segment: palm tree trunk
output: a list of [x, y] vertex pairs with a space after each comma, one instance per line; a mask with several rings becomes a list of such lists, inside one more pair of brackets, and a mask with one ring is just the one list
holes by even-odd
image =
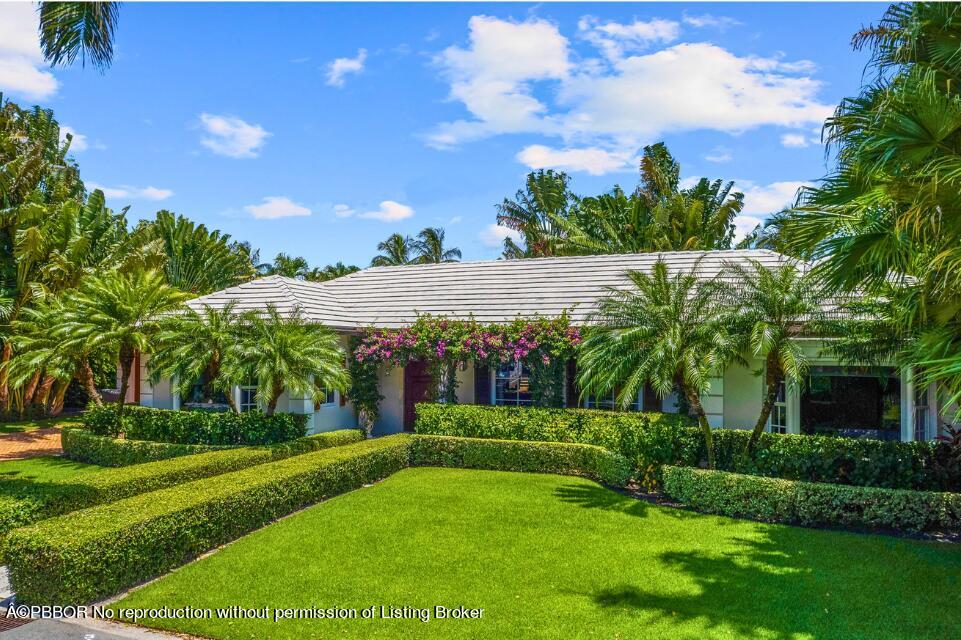
[[122, 416], [126, 394], [129, 388], [129, 379], [135, 356], [133, 348], [121, 347], [120, 354], [121, 382], [117, 408], [118, 422]]
[[681, 387], [681, 389], [685, 396], [692, 411], [697, 419], [703, 435], [707, 452], [708, 469], [715, 469], [715, 459], [712, 430], [710, 426], [700, 400], [699, 394], [684, 383]]
[[78, 374], [79, 379], [88, 395], [90, 400], [98, 407], [103, 407], [102, 397], [97, 389], [96, 389], [93, 372], [88, 360], [84, 359], [79, 369]]
[[283, 386], [275, 384], [272, 388], [271, 392], [271, 396], [266, 406], [265, 416], [266, 415], [270, 416], [274, 414], [278, 400], [283, 391]]
[[69, 387], [70, 383], [69, 381], [58, 381], [52, 396], [52, 397], [48, 411], [49, 416], [59, 416], [63, 410], [65, 402], [65, 397]]
[[24, 410], [34, 401], [34, 396], [39, 384], [43, 370], [36, 370], [29, 380], [24, 390], [23, 400]]
[[766, 426], [776, 401], [778, 389], [781, 381], [782, 375], [776, 359], [769, 354], [766, 365], [765, 383], [766, 387], [765, 395], [762, 403], [760, 416], [753, 429], [744, 451], [745, 455], [751, 455], [755, 446]]
[[9, 380], [7, 370], [7, 364], [10, 360], [12, 356], [12, 344], [7, 340], [3, 345], [2, 352], [0, 356], [0, 410], [5, 411], [9, 411], [10, 400], [9, 387]]
[[45, 414], [51, 390], [56, 380], [53, 376], [47, 375], [43, 377], [42, 382], [38, 387], [33, 400], [35, 404], [43, 408]]

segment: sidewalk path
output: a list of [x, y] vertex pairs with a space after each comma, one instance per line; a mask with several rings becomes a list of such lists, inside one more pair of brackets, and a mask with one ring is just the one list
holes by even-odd
[[59, 428], [43, 428], [30, 431], [0, 435], [0, 461], [27, 458], [42, 455], [56, 455], [61, 453], [61, 432]]
[[44, 619], [34, 621], [7, 631], [0, 632], [0, 640], [183, 640], [186, 636], [178, 636], [149, 630], [139, 627], [99, 620], [60, 620]]

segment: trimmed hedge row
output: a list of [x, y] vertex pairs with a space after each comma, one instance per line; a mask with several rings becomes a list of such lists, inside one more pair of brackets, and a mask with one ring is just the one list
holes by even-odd
[[75, 461], [109, 467], [118, 467], [139, 464], [236, 447], [238, 445], [216, 445], [176, 444], [139, 440], [123, 439], [97, 435], [83, 428], [68, 428], [61, 431], [62, 448], [65, 457]]
[[[697, 466], [707, 457], [703, 437], [697, 428], [687, 426], [686, 418], [671, 414], [613, 412], [577, 409], [552, 409], [440, 404], [417, 404], [416, 433], [466, 437], [573, 442], [597, 445], [619, 452], [633, 462], [644, 480], [650, 481], [661, 465]], [[717, 429], [713, 432], [717, 469], [803, 481], [918, 490], [953, 490], [961, 486], [961, 481], [935, 463], [939, 447], [946, 447], [946, 443], [885, 441], [822, 436], [762, 434], [752, 459], [742, 455], [751, 432], [737, 429]]]
[[624, 487], [632, 475], [633, 467], [628, 460], [619, 454], [598, 446], [570, 443], [530, 442], [423, 435], [414, 435], [411, 447], [411, 464], [417, 466], [433, 466], [511, 471], [534, 472], [584, 476], [611, 486]]
[[871, 529], [883, 528], [912, 532], [933, 529], [961, 530], [961, 494], [804, 482], [685, 467], [665, 466], [662, 470], [664, 492], [672, 498], [702, 512], [774, 522], [808, 525], [841, 526]]
[[115, 404], [101, 407], [90, 407], [83, 417], [85, 427], [97, 435], [116, 437], [122, 433], [129, 439], [181, 444], [232, 445], [262, 445], [288, 441], [306, 436], [308, 415], [281, 413], [268, 416], [258, 411], [240, 413], [224, 412], [168, 410], [134, 406], [125, 407], [122, 419], [118, 421]]
[[307, 454], [134, 497], [41, 522], [10, 533], [9, 570], [18, 601], [36, 604], [72, 604], [94, 601], [161, 574], [205, 552], [308, 505], [383, 478], [408, 466], [410, 436], [398, 435]]
[[222, 474], [314, 451], [360, 441], [366, 437], [360, 430], [343, 430], [323, 433], [280, 444], [260, 447], [236, 448], [111, 469], [62, 482], [7, 484], [5, 495], [0, 496], [0, 536], [12, 528], [46, 518], [199, 479]]

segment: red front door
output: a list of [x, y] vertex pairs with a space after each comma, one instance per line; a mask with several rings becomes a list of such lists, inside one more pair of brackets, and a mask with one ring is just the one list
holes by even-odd
[[404, 431], [413, 431], [415, 419], [415, 404], [426, 401], [431, 382], [431, 378], [427, 370], [426, 363], [422, 361], [411, 361], [404, 369]]

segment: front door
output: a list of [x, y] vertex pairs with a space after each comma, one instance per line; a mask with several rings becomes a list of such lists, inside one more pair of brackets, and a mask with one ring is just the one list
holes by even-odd
[[413, 431], [416, 416], [415, 411], [415, 404], [426, 401], [431, 383], [431, 379], [425, 361], [410, 361], [404, 369], [404, 431]]

